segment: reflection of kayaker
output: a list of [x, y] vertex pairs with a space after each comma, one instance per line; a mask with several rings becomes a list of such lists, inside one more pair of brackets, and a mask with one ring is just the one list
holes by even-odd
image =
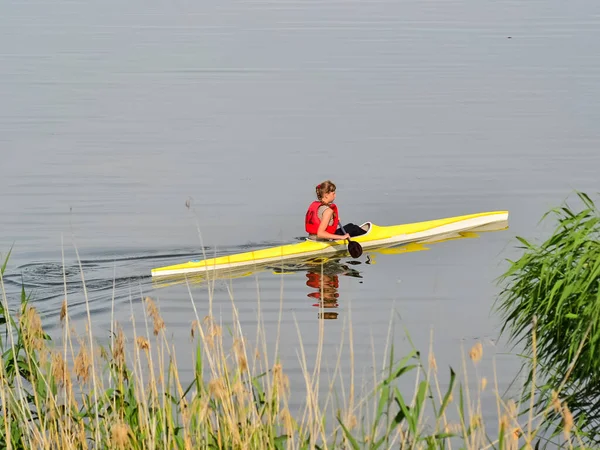
[[322, 287], [325, 292], [335, 292], [334, 298], [338, 298], [337, 290], [339, 287], [339, 279], [337, 275], [329, 275], [323, 274], [322, 277], [320, 273], [308, 271], [306, 275], [307, 279], [306, 285], [313, 288], [321, 290]]
[[[306, 285], [316, 290], [309, 293], [308, 297], [319, 301], [312, 306], [325, 309], [334, 309], [338, 307], [337, 301], [339, 297], [338, 289], [339, 287], [339, 279], [337, 275], [328, 275], [317, 272], [308, 271], [306, 275], [307, 279]], [[338, 314], [336, 313], [331, 313], [318, 316], [326, 319], [336, 319]]]
[[334, 201], [336, 197], [336, 185], [328, 179], [319, 184], [315, 188], [317, 199], [311, 203], [306, 213], [305, 220], [305, 229], [308, 234], [308, 238], [312, 240], [334, 240], [345, 239], [365, 234], [366, 230], [354, 224], [350, 223], [345, 224], [342, 229], [340, 222], [338, 208]]

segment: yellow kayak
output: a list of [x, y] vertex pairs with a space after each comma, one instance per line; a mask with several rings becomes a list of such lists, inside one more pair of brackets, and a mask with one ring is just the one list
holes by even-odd
[[[364, 222], [361, 226], [367, 233], [351, 239], [361, 244], [364, 249], [373, 249], [391, 247], [411, 243], [427, 243], [457, 237], [466, 232], [496, 231], [508, 228], [508, 211], [493, 211], [406, 224], [387, 226], [380, 226], [370, 222]], [[201, 260], [194, 260], [179, 264], [151, 269], [152, 277], [169, 276], [204, 272], [227, 269], [251, 268], [258, 265], [270, 264], [292, 259], [330, 256], [347, 250], [347, 244], [346, 240], [322, 241], [315, 241], [307, 239], [301, 242]]]

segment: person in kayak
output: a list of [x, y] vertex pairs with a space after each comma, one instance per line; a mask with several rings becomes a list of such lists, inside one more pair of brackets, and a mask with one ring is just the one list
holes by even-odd
[[316, 193], [317, 199], [311, 203], [306, 213], [305, 220], [305, 229], [308, 234], [309, 239], [315, 240], [327, 239], [339, 240], [357, 236], [367, 233], [362, 228], [356, 225], [349, 223], [344, 226], [344, 231], [338, 227], [340, 223], [338, 209], [334, 202], [336, 195], [336, 187], [334, 183], [329, 180], [326, 180], [316, 186]]

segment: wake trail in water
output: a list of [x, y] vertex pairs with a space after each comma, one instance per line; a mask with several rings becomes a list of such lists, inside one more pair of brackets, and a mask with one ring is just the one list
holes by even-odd
[[117, 250], [104, 250], [80, 260], [65, 260], [64, 264], [59, 261], [39, 261], [23, 264], [12, 270], [7, 270], [3, 278], [11, 307], [17, 307], [22, 287], [40, 311], [52, 315], [57, 314], [65, 297], [69, 296], [69, 306], [83, 305], [85, 301], [84, 292], [87, 292], [88, 299], [92, 312], [99, 312], [109, 309], [114, 296], [115, 305], [134, 298], [136, 302], [141, 300], [141, 293], [151, 291], [152, 285], [151, 268], [160, 266], [180, 263], [195, 259], [202, 259], [205, 254], [207, 258], [246, 251], [251, 248], [264, 248], [281, 243], [269, 242], [261, 242], [221, 248], [206, 247], [202, 249], [174, 249], [166, 251], [148, 250], [136, 254], [122, 253]]

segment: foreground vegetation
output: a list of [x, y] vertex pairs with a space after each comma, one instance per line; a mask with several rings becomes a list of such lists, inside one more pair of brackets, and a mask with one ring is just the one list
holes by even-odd
[[[70, 328], [68, 306], [64, 303], [61, 317], [64, 333], [64, 346], [57, 348], [43, 330], [40, 317], [23, 292], [18, 314], [9, 314], [5, 296], [3, 312], [9, 334], [1, 341], [3, 362], [0, 372], [0, 396], [2, 403], [0, 422], [0, 444], [4, 448], [181, 448], [443, 448], [451, 448], [451, 440], [458, 437], [470, 449], [488, 445], [480, 407], [473, 393], [465, 392], [455, 383], [456, 375], [452, 370], [442, 392], [433, 353], [425, 366], [416, 351], [396, 360], [392, 346], [388, 366], [375, 376], [373, 392], [362, 398], [355, 398], [355, 386], [341, 388], [340, 360], [332, 379], [320, 381], [319, 360], [313, 373], [309, 373], [304, 353], [301, 347], [304, 387], [292, 392], [284, 369], [278, 361], [268, 363], [266, 341], [249, 349], [238, 322], [229, 336], [209, 317], [192, 322], [191, 333], [196, 344], [194, 379], [188, 386], [182, 385], [174, 354], [167, 340], [166, 327], [153, 300], [147, 297], [144, 302], [151, 335], [135, 334], [129, 342], [118, 325], [108, 349], [95, 343], [91, 335], [76, 336]], [[514, 449], [524, 430], [518, 425], [516, 404], [502, 406], [502, 430], [493, 444]], [[409, 396], [399, 390], [398, 382], [408, 376], [417, 388]], [[482, 357], [482, 347], [479, 343], [469, 354], [475, 363]], [[319, 383], [328, 385], [328, 396], [319, 398]], [[451, 405], [458, 413], [456, 423], [447, 418]], [[292, 395], [302, 406], [292, 413], [290, 405]], [[335, 403], [336, 395], [345, 392], [343, 400]], [[481, 379], [479, 385], [483, 391], [487, 382]], [[226, 349], [225, 341], [233, 343]]]
[[[504, 321], [503, 330], [515, 344], [524, 349], [527, 380], [522, 398], [532, 403], [532, 408], [540, 411], [557, 398], [557, 391], [560, 386], [564, 401], [569, 402], [570, 413], [583, 432], [585, 441], [595, 445], [600, 442], [600, 212], [593, 201], [584, 193], [577, 193], [582, 208], [576, 210], [565, 203], [562, 207], [553, 209], [543, 217], [552, 217], [558, 223], [550, 237], [538, 245], [521, 238], [523, 255], [512, 263], [500, 281], [505, 284], [496, 306]], [[555, 435], [565, 428], [559, 421], [551, 420], [544, 423], [544, 429]], [[556, 407], [554, 411], [555, 419], [565, 412]], [[534, 346], [537, 350], [537, 359], [533, 353]]]
[[[495, 377], [488, 380], [477, 369], [485, 348], [478, 342], [449, 374], [440, 374], [431, 348], [425, 359], [417, 349], [399, 357], [390, 343], [386, 366], [374, 371], [367, 391], [358, 390], [354, 372], [342, 373], [341, 361], [345, 350], [353, 361], [351, 325], [340, 339], [339, 356], [332, 374], [325, 378], [320, 367], [324, 332], [321, 327], [315, 363], [308, 363], [300, 338], [298, 347], [303, 383], [292, 387], [278, 356], [280, 341], [269, 342], [260, 326], [252, 341], [238, 321], [232, 297], [233, 327], [226, 329], [211, 316], [200, 317], [191, 300], [196, 316], [190, 324], [194, 373], [185, 385], [157, 303], [149, 297], [144, 299], [146, 325], [142, 334], [133, 325], [133, 335], [125, 336], [120, 324], [114, 321], [110, 342], [104, 346], [93, 337], [90, 311], [83, 336], [74, 332], [66, 299], [60, 315], [62, 337], [55, 342], [45, 333], [40, 316], [23, 290], [20, 299], [7, 299], [2, 277], [7, 263], [0, 270], [2, 301], [0, 320], [7, 331], [0, 337], [2, 361], [0, 368], [0, 445], [4, 448], [120, 448], [147, 449], [236, 448], [371, 448], [510, 449], [539, 447], [546, 444], [583, 448], [593, 440], [586, 414], [574, 416], [571, 401], [581, 401], [582, 386], [597, 384], [596, 337], [597, 329], [599, 256], [597, 247], [598, 215], [589, 198], [582, 196], [588, 208], [578, 215], [564, 208], [558, 231], [540, 248], [523, 241], [526, 255], [512, 264], [502, 280], [511, 282], [504, 290], [500, 306], [513, 337], [526, 343], [528, 375], [523, 398], [513, 400], [501, 397]], [[496, 418], [485, 420], [480, 399], [485, 391], [495, 396], [497, 409]]]

